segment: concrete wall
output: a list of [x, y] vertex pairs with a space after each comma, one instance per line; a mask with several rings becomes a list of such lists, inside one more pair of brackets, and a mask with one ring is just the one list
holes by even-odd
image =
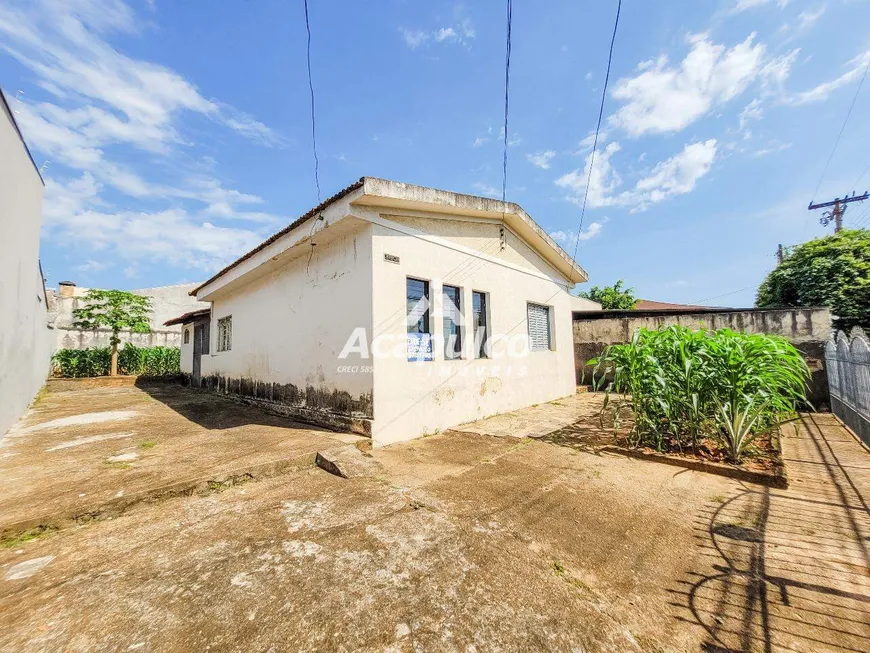
[[[297, 418], [369, 432], [372, 409], [373, 376], [371, 371], [348, 374], [340, 371], [340, 354], [355, 328], [368, 329], [372, 322], [371, 226], [358, 221], [353, 229], [345, 225], [346, 231], [330, 230], [333, 241], [320, 240], [315, 250], [308, 245], [300, 246], [284, 259], [282, 265], [248, 283], [213, 295], [210, 330], [210, 354], [202, 357], [203, 382], [206, 387], [246, 398], [270, 403]], [[232, 350], [218, 352], [218, 320], [230, 314], [232, 318]]]
[[[165, 321], [191, 311], [208, 308], [209, 303], [198, 301], [188, 293], [199, 284], [181, 284], [161, 287], [132, 290], [134, 294], [151, 297], [152, 311], [150, 321], [153, 337], [122, 332], [121, 336], [122, 342], [130, 342], [137, 346], [180, 346], [181, 325], [169, 327], [164, 326]], [[109, 337], [92, 331], [83, 331], [73, 328], [73, 310], [84, 306], [83, 297], [88, 289], [76, 286], [71, 288], [72, 296], [56, 295], [54, 309], [58, 348], [84, 348], [92, 346], [107, 346]]]
[[[107, 329], [87, 330], [55, 326], [56, 344], [57, 349], [86, 349], [92, 347], [110, 347], [111, 331]], [[179, 347], [181, 343], [181, 332], [163, 326], [163, 329], [149, 333], [136, 333], [126, 330], [118, 333], [122, 343], [130, 343], [138, 347], [151, 347], [156, 346]]]
[[694, 328], [721, 329], [726, 328], [747, 333], [759, 333], [780, 335], [792, 342], [804, 355], [813, 373], [809, 398], [816, 407], [829, 404], [824, 350], [831, 333], [831, 316], [827, 308], [808, 308], [804, 309], [758, 309], [691, 312], [643, 312], [605, 311], [596, 316], [575, 313], [573, 327], [577, 383], [591, 383], [592, 367], [585, 362], [599, 356], [607, 345], [628, 342], [638, 328], [654, 329], [676, 324]]
[[[444, 430], [473, 420], [570, 395], [575, 392], [571, 325], [571, 299], [557, 272], [548, 266], [537, 254], [509, 233], [502, 250], [499, 222], [450, 220], [446, 227], [437, 220], [393, 220], [373, 226], [373, 290], [374, 342], [398, 343], [396, 355], [374, 355], [374, 445], [382, 445]], [[430, 281], [431, 317], [434, 361], [409, 363], [405, 352], [406, 324], [406, 280], [408, 276]], [[441, 295], [443, 283], [460, 287], [466, 323], [463, 329], [463, 359], [444, 360]], [[489, 292], [493, 358], [474, 359], [471, 323], [472, 290]], [[528, 352], [527, 305], [529, 301], [552, 306], [555, 350]], [[399, 257], [399, 263], [385, 261], [385, 254]], [[388, 220], [391, 214], [383, 211], [382, 216]], [[407, 231], [407, 226], [424, 236]], [[514, 355], [507, 353], [511, 342]]]
[[47, 303], [39, 266], [39, 242], [44, 187], [4, 99], [0, 95], [0, 221], [3, 236], [0, 240], [0, 437], [4, 434], [24, 411], [45, 381], [49, 370], [54, 335], [48, 328]]

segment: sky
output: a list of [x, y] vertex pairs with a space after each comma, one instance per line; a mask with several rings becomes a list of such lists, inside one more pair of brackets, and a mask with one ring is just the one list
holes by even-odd
[[[623, 280], [646, 300], [751, 307], [757, 286], [775, 264], [777, 244], [790, 246], [831, 232], [806, 205], [870, 187], [870, 81], [862, 89], [827, 171], [825, 165], [870, 59], [870, 0], [714, 0], [695, 2], [624, 0], [597, 153], [589, 176], [591, 145], [599, 109], [617, 1], [516, 0], [513, 5], [507, 194], [548, 231], [588, 272], [591, 280], [577, 289]], [[317, 204], [306, 58], [306, 33], [303, 0], [4, 0], [0, 6], [0, 82], [46, 181], [41, 258], [49, 286], [66, 279], [84, 286], [129, 289], [200, 281]], [[504, 99], [505, 2], [309, 0], [321, 196], [327, 197], [365, 174], [490, 197], [501, 197]], [[846, 227], [870, 222], [870, 202], [852, 205], [846, 213]], [[588, 177], [588, 209], [579, 226]]]

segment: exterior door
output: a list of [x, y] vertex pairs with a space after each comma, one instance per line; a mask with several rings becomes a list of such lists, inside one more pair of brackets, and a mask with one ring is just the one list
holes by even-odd
[[192, 384], [198, 388], [201, 383], [201, 358], [203, 351], [203, 341], [204, 329], [202, 324], [197, 324], [194, 328], [193, 351], [192, 374]]

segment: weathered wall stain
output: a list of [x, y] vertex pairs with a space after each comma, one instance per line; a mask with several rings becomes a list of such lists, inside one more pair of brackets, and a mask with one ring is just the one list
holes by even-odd
[[[371, 393], [365, 393], [355, 397], [346, 391], [310, 385], [301, 388], [291, 383], [285, 384], [261, 381], [251, 378], [233, 378], [220, 375], [202, 376], [199, 388], [253, 403], [287, 416], [331, 429], [348, 430], [367, 435], [371, 433], [370, 423], [373, 418], [373, 398]], [[185, 384], [196, 385], [191, 375], [184, 375]]]

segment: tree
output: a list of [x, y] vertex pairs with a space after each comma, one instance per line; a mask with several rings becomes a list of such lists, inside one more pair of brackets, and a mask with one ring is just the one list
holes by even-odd
[[755, 305], [760, 308], [828, 306], [835, 317], [834, 326], [840, 329], [848, 330], [855, 326], [870, 327], [870, 230], [844, 230], [837, 234], [804, 243], [788, 250], [785, 260], [771, 272], [758, 288]]
[[84, 297], [85, 307], [73, 309], [74, 326], [83, 329], [95, 329], [103, 326], [113, 331], [110, 343], [112, 347], [110, 375], [117, 375], [119, 335], [120, 330], [128, 330], [138, 333], [150, 333], [150, 322], [151, 302], [149, 298], [118, 290], [105, 290], [89, 289]]
[[607, 286], [603, 287], [593, 286], [589, 291], [581, 292], [579, 296], [601, 304], [603, 310], [633, 310], [638, 300], [632, 288], [623, 289], [623, 280], [619, 279], [613, 286]]

